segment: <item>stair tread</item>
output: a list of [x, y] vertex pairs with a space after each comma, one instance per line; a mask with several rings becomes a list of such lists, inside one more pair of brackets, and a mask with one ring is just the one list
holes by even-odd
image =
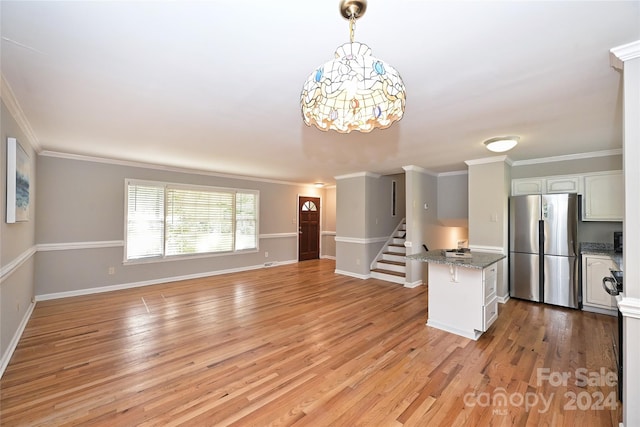
[[401, 277], [405, 277], [405, 273], [398, 272], [394, 271], [377, 268], [373, 269], [370, 271], [374, 272], [391, 275]]
[[387, 264], [390, 264], [398, 266], [406, 266], [406, 262], [388, 260], [380, 259], [376, 262]]

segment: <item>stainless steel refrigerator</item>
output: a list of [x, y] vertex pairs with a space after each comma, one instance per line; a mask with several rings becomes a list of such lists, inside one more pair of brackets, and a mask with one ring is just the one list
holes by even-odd
[[510, 198], [509, 211], [510, 219], [509, 223], [510, 239], [509, 255], [510, 297], [574, 308], [579, 308], [580, 300], [579, 290], [577, 246], [578, 210], [578, 196], [573, 194], [514, 196]]

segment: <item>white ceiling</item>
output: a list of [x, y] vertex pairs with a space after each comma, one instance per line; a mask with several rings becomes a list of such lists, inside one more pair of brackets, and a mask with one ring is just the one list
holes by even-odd
[[370, 0], [365, 14], [358, 22], [354, 38], [369, 45], [375, 55], [398, 69], [408, 90], [405, 117], [390, 128], [365, 134], [325, 132], [303, 125], [298, 101], [303, 82], [316, 67], [332, 58], [335, 48], [349, 40], [348, 23], [339, 13], [338, 1], [271, 0], [267, 1], [13, 1], [1, 0], [1, 71], [33, 131], [38, 150], [126, 160], [301, 183], [334, 182], [334, 176], [364, 171], [386, 174], [400, 172], [403, 165], [416, 165], [437, 173], [467, 169], [463, 161], [491, 156], [481, 142], [496, 135], [521, 135], [521, 143], [508, 154], [513, 161], [619, 149], [622, 145], [621, 73], [610, 67], [609, 49], [640, 39], [640, 1], [458, 1]]

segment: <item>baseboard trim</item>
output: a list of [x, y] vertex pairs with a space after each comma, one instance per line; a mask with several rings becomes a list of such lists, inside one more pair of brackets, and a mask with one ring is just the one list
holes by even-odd
[[0, 361], [0, 378], [2, 377], [17, 346], [21, 337], [32, 314], [35, 307], [35, 302], [32, 302], [28, 307], [20, 323]]
[[411, 282], [405, 282], [404, 285], [405, 288], [414, 288], [419, 286], [423, 284], [422, 280], [417, 280], [419, 281]]
[[366, 275], [360, 274], [355, 273], [337, 269], [334, 272], [337, 274], [339, 274], [347, 276], [365, 280], [370, 278], [371, 277], [370, 275]]
[[640, 319], [640, 299], [627, 297], [626, 296], [622, 298], [617, 297], [618, 303], [618, 307], [620, 311], [625, 318], [629, 318]]
[[463, 330], [453, 327], [452, 326], [428, 319], [427, 324], [428, 327], [432, 327], [440, 330], [458, 335], [467, 338], [474, 340], [478, 339], [482, 333], [478, 331], [473, 331]]
[[510, 300], [510, 296], [508, 295], [504, 296], [500, 296], [497, 298], [499, 303], [504, 304], [508, 301]]
[[237, 268], [205, 272], [187, 275], [169, 277], [144, 281], [127, 283], [89, 288], [78, 290], [37, 295], [35, 297], [35, 301], [42, 301], [94, 294], [140, 287], [166, 283], [185, 280], [195, 279], [225, 274], [254, 270], [264, 268], [272, 268], [276, 266], [281, 265], [297, 263], [297, 260], [287, 260], [274, 262], [268, 265], [263, 264]]

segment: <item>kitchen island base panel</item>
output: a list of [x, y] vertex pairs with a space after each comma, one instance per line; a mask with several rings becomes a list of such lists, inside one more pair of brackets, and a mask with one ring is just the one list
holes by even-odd
[[437, 249], [404, 257], [409, 260], [428, 263], [428, 317], [427, 326], [432, 327], [472, 339], [476, 340], [494, 323], [498, 316], [497, 279], [498, 262], [505, 258], [504, 254], [476, 252], [471, 252], [471, 257], [459, 258], [446, 257], [448, 250]]
[[450, 325], [444, 324], [429, 318], [426, 324], [428, 327], [432, 327], [440, 330], [458, 335], [467, 338], [474, 340], [477, 340], [483, 333], [482, 331], [472, 330], [474, 331], [464, 330], [458, 329]]
[[428, 320], [427, 325], [476, 340], [485, 332], [498, 317], [498, 302], [496, 294], [496, 263], [482, 269], [470, 268], [457, 265], [429, 263], [429, 290], [428, 295], [429, 301]]

